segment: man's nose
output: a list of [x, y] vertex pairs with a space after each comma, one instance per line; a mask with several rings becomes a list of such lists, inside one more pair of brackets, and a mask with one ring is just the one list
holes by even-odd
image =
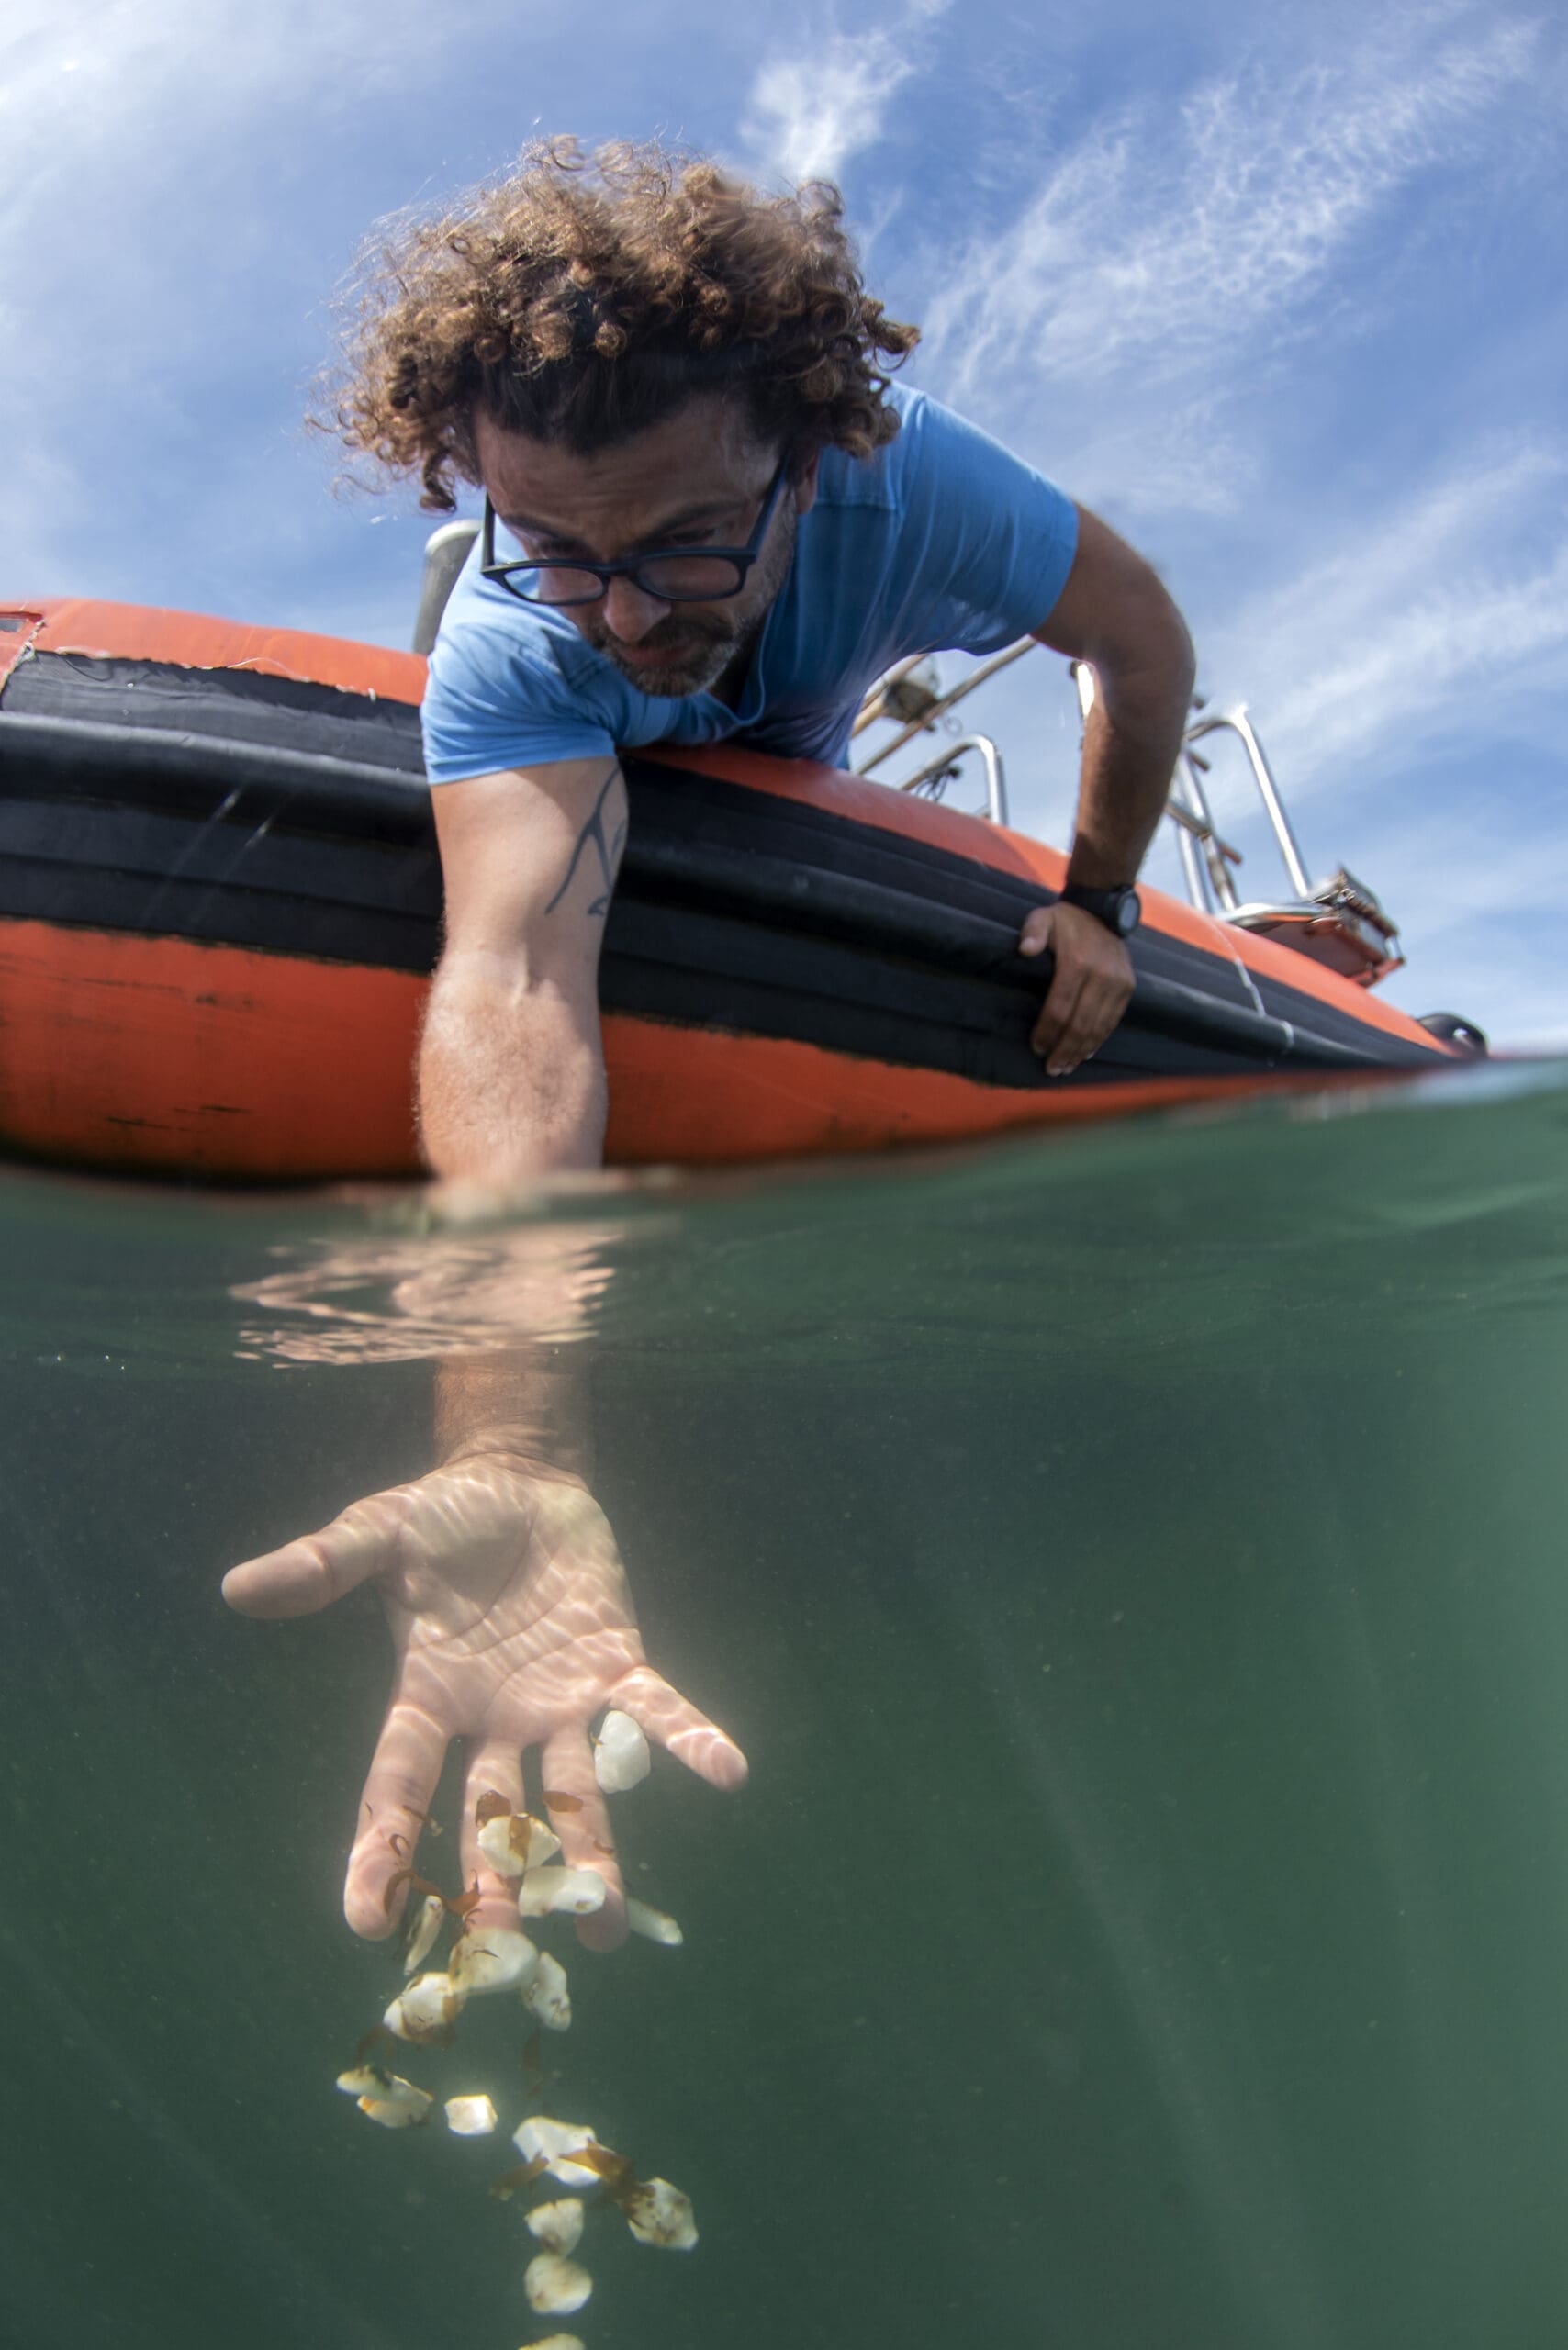
[[635, 645], [659, 623], [671, 609], [667, 602], [649, 595], [626, 576], [618, 576], [608, 582], [604, 601], [604, 620], [610, 632], [620, 642]]

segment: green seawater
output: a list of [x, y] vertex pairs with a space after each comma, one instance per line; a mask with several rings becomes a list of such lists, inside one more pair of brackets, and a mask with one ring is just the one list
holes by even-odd
[[[1546, 2350], [1568, 2341], [1568, 1071], [1546, 1067], [856, 1167], [644, 1187], [458, 1232], [429, 1227], [412, 1199], [230, 1199], [8, 1171], [0, 1180], [5, 1827], [0, 2340], [134, 2350], [510, 2350], [562, 2326], [595, 2350], [935, 2350], [992, 2343], [1065, 2350]], [[331, 2084], [399, 1980], [395, 1952], [355, 1942], [339, 1911], [343, 1855], [387, 1680], [386, 1629], [367, 1590], [318, 1618], [259, 1625], [221, 1606], [218, 1573], [428, 1462], [431, 1351], [517, 1335], [517, 1266], [543, 1236], [608, 1275], [577, 1343], [593, 1368], [599, 1497], [620, 1536], [652, 1658], [746, 1747], [752, 1783], [724, 1798], [666, 1762], [616, 1809], [633, 1886], [679, 1915], [687, 1944], [588, 1957], [554, 1921], [577, 2012], [529, 2089], [511, 2002], [475, 2003], [454, 2049], [408, 2062], [434, 2088], [492, 2089], [508, 2128], [531, 2107], [580, 2120], [693, 2196], [702, 2241], [689, 2256], [644, 2249], [607, 2213], [584, 2242], [597, 2290], [577, 2318], [532, 2318], [521, 2207], [487, 2195], [507, 2144], [373, 2129]]]

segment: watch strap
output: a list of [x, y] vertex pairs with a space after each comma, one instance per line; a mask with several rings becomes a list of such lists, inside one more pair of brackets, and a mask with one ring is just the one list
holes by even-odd
[[1137, 925], [1141, 914], [1141, 907], [1135, 884], [1130, 883], [1109, 888], [1096, 888], [1069, 883], [1059, 893], [1060, 900], [1091, 914], [1119, 937], [1126, 938]]

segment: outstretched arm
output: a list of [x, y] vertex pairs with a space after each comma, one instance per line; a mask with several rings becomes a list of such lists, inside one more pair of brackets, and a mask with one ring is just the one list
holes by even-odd
[[[516, 1924], [516, 1888], [487, 1867], [477, 1847], [476, 1798], [493, 1792], [521, 1809], [524, 1755], [536, 1750], [545, 1802], [566, 1860], [605, 1878], [606, 1903], [577, 1930], [585, 1942], [606, 1948], [624, 1935], [624, 1908], [610, 1820], [594, 1770], [588, 1724], [613, 1705], [716, 1787], [740, 1785], [747, 1769], [738, 1748], [647, 1664], [614, 1535], [586, 1485], [589, 1440], [578, 1358], [520, 1331], [517, 1350], [440, 1364], [436, 1376], [437, 1467], [420, 1479], [353, 1504], [328, 1527], [231, 1570], [223, 1595], [239, 1612], [264, 1618], [315, 1613], [365, 1581], [379, 1588], [396, 1651], [391, 1697], [364, 1789], [343, 1896], [349, 1924], [370, 1939], [390, 1934], [406, 1903], [408, 1872], [453, 1738], [468, 1741], [461, 1856], [465, 1886], [478, 1886], [476, 1927]], [[434, 800], [446, 883], [447, 941], [427, 1016], [419, 1073], [425, 1147], [439, 1175], [491, 1188], [600, 1161], [605, 1096], [597, 1007], [599, 944], [625, 829], [625, 789], [613, 761], [576, 762], [442, 787]], [[533, 1296], [530, 1317], [569, 1326], [574, 1303], [564, 1279], [559, 1300]]]
[[553, 764], [441, 786], [431, 794], [443, 871], [446, 941], [427, 1006], [419, 1065], [420, 1118], [425, 1154], [438, 1177], [496, 1189], [552, 1172], [592, 1169], [601, 1162], [606, 1106], [597, 991], [599, 950], [627, 821], [626, 788], [614, 760], [593, 759]]

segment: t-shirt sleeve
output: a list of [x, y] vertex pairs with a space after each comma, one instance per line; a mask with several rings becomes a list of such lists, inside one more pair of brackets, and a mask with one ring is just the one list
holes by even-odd
[[431, 657], [420, 720], [429, 782], [438, 785], [518, 767], [614, 755], [614, 734], [569, 668], [558, 639], [520, 610], [517, 620], [492, 617], [464, 578], [459, 580]]
[[1078, 509], [1060, 487], [973, 425], [923, 396], [910, 404], [898, 441], [904, 529], [901, 548], [912, 593], [923, 605], [920, 632], [933, 645], [979, 654], [993, 652], [1044, 625], [1066, 585], [1077, 549]]

